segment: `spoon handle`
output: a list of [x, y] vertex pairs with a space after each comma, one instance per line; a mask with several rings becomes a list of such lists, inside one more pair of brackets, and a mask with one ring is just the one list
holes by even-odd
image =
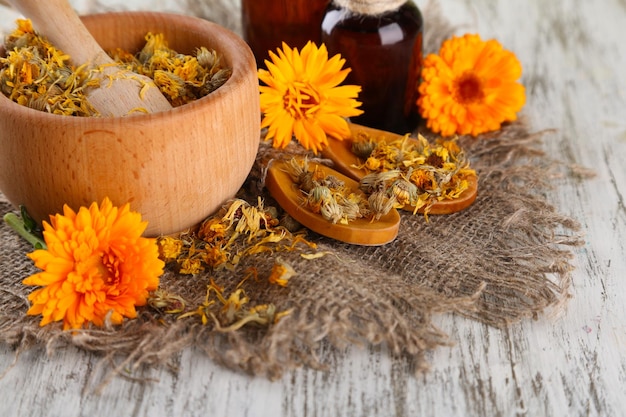
[[67, 0], [9, 0], [10, 4], [23, 15], [31, 20], [37, 31], [45, 35], [54, 46], [71, 56], [72, 61], [77, 64], [90, 63], [95, 65], [111, 63], [112, 59], [105, 53], [83, 24]]

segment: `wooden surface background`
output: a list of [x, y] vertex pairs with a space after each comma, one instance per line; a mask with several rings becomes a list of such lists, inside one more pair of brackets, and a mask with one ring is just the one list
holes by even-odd
[[[478, 32], [485, 38], [494, 37], [517, 54], [524, 67], [523, 80], [528, 89], [528, 101], [523, 113], [530, 118], [533, 129], [556, 128], [556, 133], [545, 136], [545, 149], [558, 158], [593, 169], [597, 176], [583, 180], [574, 176], [555, 180], [559, 185], [549, 198], [563, 212], [581, 221], [587, 244], [575, 250], [572, 297], [565, 310], [558, 318], [547, 315], [498, 330], [455, 316], [439, 316], [436, 323], [457, 342], [454, 347], [439, 349], [431, 355], [431, 372], [414, 378], [404, 363], [393, 361], [384, 351], [351, 349], [341, 354], [334, 351], [322, 352], [322, 359], [331, 365], [329, 373], [300, 369], [273, 383], [224, 370], [191, 350], [180, 356], [178, 372], [152, 370], [140, 376], [154, 379], [151, 383], [137, 383], [117, 377], [99, 392], [95, 392], [102, 377], [98, 358], [69, 348], [47, 357], [44, 347], [24, 353], [16, 360], [10, 348], [0, 345], [0, 416], [228, 416], [549, 416], [626, 416], [626, 279], [626, 0], [440, 0], [442, 9], [451, 22], [463, 25], [459, 32]], [[0, 7], [1, 29], [9, 29], [16, 15]], [[149, 3], [136, 1], [131, 4], [135, 9]], [[158, 2], [159, 7], [168, 8], [168, 2]], [[421, 8], [427, 1], [417, 1]]]

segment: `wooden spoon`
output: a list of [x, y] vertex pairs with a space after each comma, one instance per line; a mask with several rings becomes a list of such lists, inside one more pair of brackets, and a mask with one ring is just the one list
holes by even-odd
[[[380, 141], [391, 142], [403, 138], [401, 135], [356, 124], [350, 123], [351, 137], [343, 140], [328, 139], [329, 145], [322, 150], [323, 156], [333, 161], [336, 170], [357, 181], [361, 179], [369, 173], [366, 169], [357, 167], [365, 162], [352, 152], [352, 139], [361, 135], [365, 135], [375, 141]], [[458, 198], [450, 200], [444, 200], [436, 202], [430, 207], [428, 214], [450, 214], [464, 209], [470, 206], [475, 200], [477, 195], [478, 183], [476, 176], [468, 177], [469, 188], [462, 193]], [[414, 211], [414, 206], [407, 205], [401, 208], [408, 211]], [[422, 208], [417, 212], [423, 212]]]
[[[101, 87], [89, 89], [86, 93], [91, 104], [102, 116], [125, 116], [140, 109], [152, 113], [168, 110], [172, 107], [150, 78], [120, 68], [102, 49], [94, 39], [66, 0], [9, 0], [10, 4], [21, 13], [32, 21], [35, 28], [38, 32], [47, 37], [53, 45], [70, 56], [71, 61], [77, 66], [84, 64], [103, 68], [103, 72], [97, 72], [96, 76], [101, 80]], [[150, 85], [140, 97], [140, 91], [145, 82]]]
[[[298, 187], [294, 182], [288, 170], [287, 163], [283, 161], [275, 161], [269, 168], [265, 182], [266, 186], [274, 198], [287, 213], [304, 226], [317, 233], [337, 240], [352, 244], [374, 246], [386, 244], [394, 240], [398, 234], [400, 219], [398, 212], [394, 209], [379, 219], [374, 221], [364, 218], [351, 221], [347, 224], [334, 224], [320, 215], [309, 210], [303, 205], [303, 196]], [[345, 185], [356, 192], [359, 192], [359, 184], [355, 181], [330, 168], [308, 161], [309, 167], [323, 170], [326, 175], [333, 175], [345, 182]]]

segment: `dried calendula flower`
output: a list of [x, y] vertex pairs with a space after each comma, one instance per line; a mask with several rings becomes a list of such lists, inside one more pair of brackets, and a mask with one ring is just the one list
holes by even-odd
[[201, 259], [189, 257], [181, 260], [179, 264], [179, 273], [187, 275], [195, 275], [203, 271], [204, 267]]
[[417, 186], [406, 180], [401, 178], [392, 183], [388, 191], [389, 195], [394, 196], [400, 205], [406, 205], [414, 203], [419, 197], [418, 190]]
[[397, 201], [394, 196], [388, 197], [384, 191], [376, 191], [371, 194], [368, 198], [368, 203], [371, 210], [374, 215], [374, 219], [377, 220], [388, 213], [397, 205]]
[[183, 246], [183, 242], [179, 239], [173, 237], [165, 236], [157, 240], [157, 244], [159, 249], [159, 255], [162, 260], [167, 263], [178, 258], [178, 257], [182, 251]]
[[352, 221], [361, 218], [365, 217], [369, 213], [366, 202], [361, 195], [354, 193], [343, 193], [337, 196], [336, 195], [336, 200], [341, 208], [343, 217], [349, 221]]
[[361, 189], [368, 194], [370, 194], [376, 191], [381, 190], [385, 188], [387, 183], [395, 180], [400, 177], [400, 170], [392, 170], [390, 171], [376, 172], [368, 174], [361, 179], [360, 184]]
[[376, 147], [376, 142], [370, 138], [365, 137], [364, 140], [356, 140], [352, 142], [351, 150], [354, 154], [363, 159], [367, 159], [371, 154]]
[[147, 301], [150, 306], [158, 310], [162, 310], [167, 314], [175, 314], [182, 313], [185, 309], [186, 305], [186, 301], [180, 296], [161, 289], [160, 288], [150, 294]]
[[213, 244], [216, 243], [223, 242], [226, 236], [227, 226], [223, 223], [221, 218], [213, 217], [206, 220], [201, 224], [200, 228], [197, 233], [197, 236], [205, 242]]
[[322, 205], [320, 213], [324, 218], [334, 224], [339, 223], [347, 223], [348, 221], [347, 217], [344, 217], [343, 207], [338, 203], [336, 199], [332, 198], [327, 201]]
[[295, 271], [293, 267], [282, 260], [278, 258], [275, 263], [273, 267], [270, 275], [268, 280], [271, 284], [275, 284], [283, 287], [287, 286], [289, 280], [295, 275]]

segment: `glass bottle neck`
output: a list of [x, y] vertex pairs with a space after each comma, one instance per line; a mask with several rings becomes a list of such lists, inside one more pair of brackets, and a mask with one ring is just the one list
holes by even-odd
[[333, 0], [334, 4], [351, 12], [358, 14], [374, 16], [389, 12], [397, 9], [407, 2], [407, 0]]

